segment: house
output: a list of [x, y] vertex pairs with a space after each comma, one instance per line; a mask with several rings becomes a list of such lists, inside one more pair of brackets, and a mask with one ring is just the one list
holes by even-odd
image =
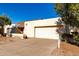
[[[17, 30], [14, 32], [12, 32], [12, 36], [18, 36], [22, 38], [23, 38], [23, 35], [25, 35], [29, 38], [38, 38], [49, 39], [53, 39], [57, 40], [61, 38], [59, 38], [59, 33], [57, 31], [58, 28], [63, 27], [63, 25], [57, 25], [57, 23], [56, 23], [60, 17], [56, 17], [58, 18], [53, 18], [45, 19], [41, 20], [43, 19], [38, 20], [34, 20], [30, 21], [22, 22], [17, 23], [16, 26], [18, 28], [14, 28]], [[9, 27], [10, 27], [10, 26], [9, 25]]]
[[57, 25], [57, 23], [56, 23], [60, 17], [56, 17], [58, 18], [52, 18], [41, 20], [42, 19], [38, 20], [26, 21], [24, 24], [24, 33], [23, 34], [27, 35], [28, 38], [39, 38], [48, 39], [52, 39], [59, 40], [60, 38], [59, 37], [59, 33], [58, 35], [57, 30], [59, 27], [63, 27], [63, 25]]
[[[36, 38], [49, 39], [58, 40], [58, 47], [60, 47], [60, 37], [58, 31], [57, 33], [57, 29], [61, 28], [64, 26], [62, 25], [58, 25], [57, 22], [60, 17], [55, 18], [43, 19], [38, 20], [26, 21], [23, 23], [24, 22], [20, 22], [15, 25], [17, 29], [15, 29], [21, 32], [23, 33], [17, 33], [19, 32], [12, 33], [13, 38], [14, 37], [17, 36], [23, 39], [23, 35], [25, 35], [29, 38]], [[10, 26], [9, 25], [9, 27], [10, 27]]]

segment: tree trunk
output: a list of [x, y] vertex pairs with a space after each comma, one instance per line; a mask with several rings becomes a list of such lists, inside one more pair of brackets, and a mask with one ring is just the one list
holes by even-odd
[[67, 23], [65, 26], [65, 32], [66, 34], [70, 34], [70, 30], [69, 27], [70, 27]]
[[2, 25], [2, 37], [4, 34], [4, 27]]

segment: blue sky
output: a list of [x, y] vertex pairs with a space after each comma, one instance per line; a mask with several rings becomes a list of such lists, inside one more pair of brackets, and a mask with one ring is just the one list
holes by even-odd
[[3, 4], [0, 3], [0, 15], [5, 15], [9, 16], [12, 21], [12, 23], [23, 22], [23, 21], [34, 20], [42, 18], [45, 19], [49, 18], [53, 18], [57, 17], [57, 14], [54, 8], [55, 4], [49, 3], [3, 3], [5, 4], [1, 3]]

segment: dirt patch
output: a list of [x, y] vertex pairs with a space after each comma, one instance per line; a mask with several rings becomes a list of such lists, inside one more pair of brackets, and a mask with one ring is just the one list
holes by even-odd
[[51, 55], [58, 56], [79, 56], [79, 47], [74, 45], [68, 44], [70, 43], [61, 42], [61, 46], [58, 50], [58, 48], [54, 50], [51, 54]]

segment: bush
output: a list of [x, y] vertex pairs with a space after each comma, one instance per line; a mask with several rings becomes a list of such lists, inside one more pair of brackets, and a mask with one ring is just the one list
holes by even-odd
[[62, 36], [65, 42], [71, 43], [72, 44], [76, 44], [76, 42], [73, 38], [73, 35], [64, 33]]
[[73, 35], [73, 39], [77, 41], [79, 41], [79, 36], [78, 32], [73, 32], [72, 35]]
[[79, 36], [78, 32], [74, 32], [71, 34], [67, 34], [65, 33], [62, 35], [63, 41], [73, 44], [79, 46]]
[[73, 39], [73, 35], [64, 33], [62, 36], [63, 40], [65, 41], [69, 39]]

